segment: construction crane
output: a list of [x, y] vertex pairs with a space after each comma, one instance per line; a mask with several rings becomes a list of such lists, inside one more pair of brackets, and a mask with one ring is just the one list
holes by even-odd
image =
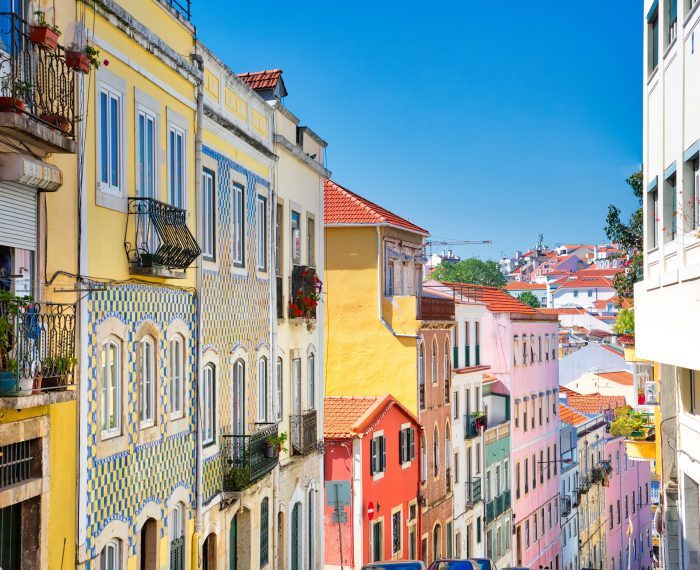
[[433, 246], [443, 246], [466, 245], [473, 245], [492, 244], [492, 240], [427, 240], [426, 245], [429, 249], [429, 256], [432, 256], [433, 250]]

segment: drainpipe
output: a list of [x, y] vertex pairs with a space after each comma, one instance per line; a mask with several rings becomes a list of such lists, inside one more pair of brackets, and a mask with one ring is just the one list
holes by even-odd
[[380, 227], [376, 225], [377, 239], [377, 281], [378, 285], [377, 289], [378, 307], [378, 317], [380, 321], [395, 337], [402, 338], [420, 339], [419, 335], [398, 333], [387, 323], [383, 317], [382, 288], [382, 255]]
[[[200, 398], [201, 394], [201, 378], [200, 369], [201, 347], [202, 314], [201, 299], [202, 277], [202, 263], [200, 259], [196, 266], [195, 277], [195, 371], [197, 394], [195, 401], [197, 423], [196, 428], [196, 506], [195, 527], [192, 539], [191, 565], [194, 569], [199, 567], [199, 542], [202, 524], [202, 460], [203, 448], [202, 443]], [[199, 174], [202, 168], [202, 138], [204, 117], [203, 112], [203, 82], [200, 78], [196, 86], [196, 106], [195, 163], [195, 195], [194, 206], [196, 225], [196, 234], [198, 243], [202, 243], [202, 222], [199, 218], [202, 214], [199, 201], [202, 191], [201, 177]], [[192, 59], [202, 73], [204, 65], [202, 56], [197, 53], [197, 44], [195, 44], [195, 52]]]

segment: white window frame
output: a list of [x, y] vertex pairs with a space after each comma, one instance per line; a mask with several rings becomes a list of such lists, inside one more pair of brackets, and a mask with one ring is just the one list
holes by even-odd
[[169, 342], [170, 372], [170, 415], [171, 419], [178, 419], [183, 417], [185, 404], [184, 400], [185, 368], [185, 343], [183, 338], [180, 334], [176, 334]]
[[[113, 337], [109, 337], [102, 345], [101, 396], [101, 424], [102, 440], [121, 435], [122, 395], [121, 363], [122, 353], [122, 343]], [[113, 411], [114, 421], [114, 426], [105, 427], [108, 411]], [[110, 371], [109, 378], [110, 382], [106, 383], [106, 374], [108, 367]], [[115, 351], [109, 351], [111, 346]]]
[[[124, 141], [125, 136], [124, 129], [124, 92], [112, 85], [103, 81], [99, 84], [97, 105], [96, 122], [98, 134], [97, 139], [97, 173], [100, 192], [115, 196], [122, 197], [124, 193], [125, 178]], [[117, 162], [116, 174], [118, 178], [117, 183], [113, 185], [112, 176], [113, 157], [112, 122], [110, 113], [112, 100], [117, 102], [118, 117], [116, 122], [117, 136], [116, 144]], [[102, 108], [103, 94], [107, 98], [108, 108], [106, 125], [109, 132], [105, 135], [102, 123]], [[107, 180], [103, 180], [102, 173], [104, 165], [102, 158], [103, 151], [103, 137], [107, 137], [104, 140], [107, 145], [106, 158], [107, 156], [106, 174]]]
[[238, 267], [245, 267], [245, 201], [246, 195], [244, 185], [233, 181], [231, 191], [233, 199], [232, 210], [233, 221], [232, 236], [232, 260], [234, 265]]
[[257, 366], [257, 418], [259, 423], [267, 422], [269, 413], [269, 364], [266, 356], [262, 356], [258, 359]]
[[[122, 562], [121, 541], [118, 539], [109, 540], [102, 550], [100, 556], [100, 570], [122, 570]], [[108, 559], [109, 553], [112, 553], [112, 557], [111, 564]]]
[[283, 396], [284, 364], [282, 358], [278, 357], [276, 361], [275, 388], [275, 411], [274, 415], [277, 420], [281, 422], [283, 415]]
[[155, 425], [156, 387], [156, 377], [155, 368], [156, 364], [155, 349], [155, 340], [150, 336], [145, 336], [139, 342], [140, 347], [139, 370], [139, 420], [141, 429], [151, 427]]
[[[291, 241], [290, 246], [292, 265], [301, 265], [302, 248], [301, 219], [302, 221], [301, 212], [302, 211], [291, 208], [290, 211], [290, 223]], [[295, 228], [295, 214], [298, 220]]]
[[[137, 104], [136, 125], [136, 184], [138, 196], [148, 198], [157, 198], [158, 190], [158, 114], [154, 111], [140, 104]], [[142, 155], [145, 154], [144, 145], [145, 142], [150, 143], [151, 151], [150, 161], [142, 160]], [[153, 127], [152, 136], [150, 140], [147, 136], [146, 126], [148, 121], [152, 122]], [[140, 129], [140, 123], [142, 119], [144, 122], [144, 137], [142, 140]], [[147, 170], [150, 170], [150, 185], [147, 184]]]
[[214, 171], [204, 167], [201, 174], [202, 190], [202, 254], [204, 259], [210, 261], [216, 261], [216, 175]]
[[[187, 132], [181, 126], [169, 121], [168, 125], [167, 154], [168, 199], [170, 204], [177, 208], [186, 209], [186, 204], [187, 180], [186, 176], [187, 144]], [[181, 137], [179, 164], [174, 166], [173, 163], [177, 149], [173, 148], [173, 137], [177, 138]]]
[[203, 438], [202, 440], [204, 445], [211, 445], [215, 443], [216, 439], [216, 367], [214, 363], [208, 363], [203, 367], [202, 384], [202, 388], [203, 392], [202, 397], [202, 408], [203, 412], [202, 417], [202, 430]]
[[307, 370], [308, 392], [307, 396], [308, 404], [308, 409], [311, 410], [315, 409], [316, 403], [316, 373], [315, 354], [310, 352], [307, 359]]
[[268, 229], [267, 219], [268, 201], [266, 196], [258, 194], [256, 198], [256, 267], [258, 271], [267, 272], [268, 268], [268, 238], [267, 227]]

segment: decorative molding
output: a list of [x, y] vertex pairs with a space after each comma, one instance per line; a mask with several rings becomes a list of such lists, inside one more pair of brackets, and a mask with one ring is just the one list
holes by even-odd
[[310, 158], [299, 146], [291, 142], [282, 135], [274, 134], [274, 141], [276, 145], [277, 143], [320, 175], [326, 178], [331, 178], [331, 171], [328, 170], [315, 160]]

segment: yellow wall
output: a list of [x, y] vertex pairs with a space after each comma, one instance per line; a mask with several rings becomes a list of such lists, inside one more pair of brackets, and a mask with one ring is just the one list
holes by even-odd
[[267, 179], [270, 175], [269, 168], [257, 160], [222, 138], [204, 128], [202, 137], [204, 145], [215, 149], [232, 160], [261, 176]]
[[[377, 234], [375, 227], [325, 228], [325, 329], [326, 371], [325, 382], [326, 396], [372, 396], [390, 393], [417, 415], [417, 344], [415, 339], [394, 336], [379, 320], [378, 298]], [[415, 297], [393, 297], [393, 304], [384, 298], [384, 318], [397, 332], [416, 335], [419, 323], [415, 320]]]

